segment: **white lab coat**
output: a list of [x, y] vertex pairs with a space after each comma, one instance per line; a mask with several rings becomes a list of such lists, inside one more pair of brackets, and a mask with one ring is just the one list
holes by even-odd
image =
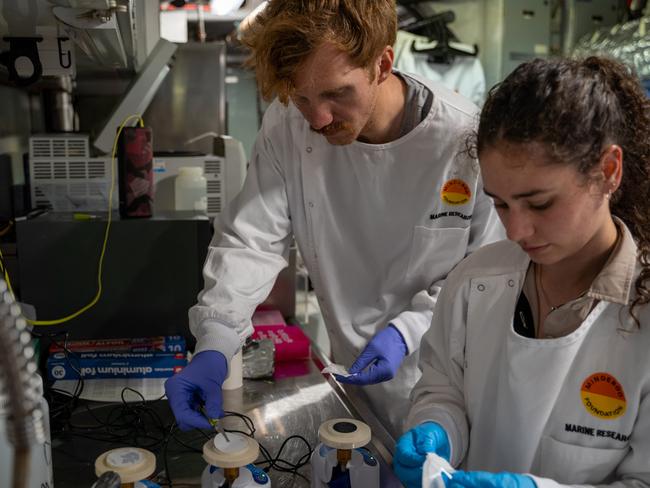
[[[506, 471], [533, 474], [539, 488], [592, 484], [637, 487], [650, 487], [650, 306], [640, 308], [641, 330], [629, 318], [628, 307], [601, 300], [576, 331], [564, 337], [540, 340], [523, 337], [515, 333], [512, 325], [516, 302], [524, 284], [529, 258], [514, 242], [502, 241], [479, 250], [460, 264], [449, 276], [435, 310], [439, 327], [430, 329], [422, 339], [420, 367], [423, 376], [412, 392], [413, 405], [406, 425], [411, 427], [427, 420], [439, 422], [448, 433], [452, 446], [452, 464], [469, 470]], [[589, 402], [600, 408], [600, 416], [590, 413], [583, 397], [586, 381], [594, 374], [615, 379], [622, 386], [624, 415], [608, 415], [621, 400], [612, 398], [610, 392]]]
[[398, 70], [416, 74], [425, 79], [440, 83], [446, 87], [459, 93], [479, 106], [484, 103], [486, 91], [486, 83], [484, 69], [478, 57], [468, 56], [458, 56], [449, 64], [429, 62], [428, 54], [415, 52], [411, 49], [414, 43], [421, 49], [431, 42], [427, 38], [399, 30], [394, 47], [395, 55], [394, 67]]
[[[444, 87], [431, 85], [435, 97], [430, 112], [418, 126], [395, 142], [373, 145], [357, 142], [344, 146], [332, 146], [322, 136], [311, 131], [299, 111], [291, 103], [287, 108], [277, 101], [268, 107], [252, 153], [251, 162], [243, 189], [217, 222], [218, 230], [209, 249], [204, 271], [205, 287], [199, 296], [199, 303], [190, 310], [190, 327], [197, 339], [197, 350], [217, 349], [230, 358], [252, 331], [251, 316], [256, 306], [266, 298], [279, 271], [287, 265], [286, 258], [293, 234], [314, 285], [329, 336], [335, 361], [350, 365], [374, 334], [391, 322], [400, 330], [411, 353], [418, 349], [420, 338], [431, 323], [432, 309], [441, 282], [456, 263], [479, 246], [502, 238], [503, 231], [490, 200], [483, 193], [476, 162], [461, 152], [475, 113], [475, 106]], [[400, 432], [409, 394], [419, 375], [416, 354], [411, 354], [393, 380], [363, 389], [381, 408], [374, 408], [395, 435]], [[443, 184], [454, 179], [464, 181], [472, 195], [464, 204], [446, 204], [441, 195]], [[385, 409], [389, 397], [393, 408]]]

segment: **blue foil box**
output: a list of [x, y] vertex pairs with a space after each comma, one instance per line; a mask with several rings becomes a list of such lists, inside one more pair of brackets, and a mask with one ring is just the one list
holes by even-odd
[[80, 375], [84, 379], [131, 378], [167, 378], [178, 372], [187, 365], [187, 358], [185, 353], [171, 353], [149, 352], [140, 353], [126, 352], [95, 352], [73, 353], [67, 356], [62, 352], [55, 352], [47, 359], [47, 372], [49, 379], [58, 380], [78, 379]]

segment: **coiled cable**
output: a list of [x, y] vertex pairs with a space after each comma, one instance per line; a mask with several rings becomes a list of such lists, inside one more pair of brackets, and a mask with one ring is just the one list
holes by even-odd
[[45, 443], [45, 434], [43, 412], [40, 406], [40, 398], [39, 389], [40, 379], [37, 374], [37, 367], [34, 361], [34, 350], [31, 345], [31, 336], [27, 329], [27, 321], [22, 317], [19, 305], [15, 302], [6, 282], [0, 277], [0, 376], [2, 380], [3, 392], [6, 399], [8, 440], [15, 448], [13, 476], [13, 488], [26, 488], [30, 471], [29, 460], [30, 451], [33, 445]]

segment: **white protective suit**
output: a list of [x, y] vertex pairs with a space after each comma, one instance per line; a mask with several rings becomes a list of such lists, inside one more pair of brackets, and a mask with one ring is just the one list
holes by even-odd
[[[476, 161], [461, 153], [475, 113], [474, 105], [454, 93], [436, 84], [432, 108], [424, 120], [405, 136], [386, 144], [369, 145], [358, 141], [346, 146], [333, 146], [322, 136], [310, 130], [308, 123], [292, 104], [286, 107], [276, 101], [268, 108], [252, 152], [251, 162], [243, 189], [217, 222], [218, 229], [210, 246], [204, 270], [205, 286], [190, 314], [190, 327], [197, 340], [197, 350], [219, 350], [229, 359], [252, 332], [251, 317], [257, 305], [268, 296], [278, 272], [287, 265], [288, 249], [294, 236], [315, 289], [329, 335], [335, 362], [350, 365], [374, 334], [392, 322], [402, 334], [411, 353], [417, 350], [422, 335], [431, 323], [432, 309], [442, 280], [460, 259], [484, 244], [500, 239], [504, 233], [490, 200], [483, 194]], [[411, 389], [418, 377], [417, 354], [410, 354], [392, 381], [362, 388], [380, 408], [373, 408], [394, 435], [399, 435]], [[391, 412], [384, 411], [390, 397]]]
[[413, 390], [413, 405], [406, 424], [411, 427], [428, 420], [439, 422], [448, 433], [452, 449], [452, 464], [468, 470], [503, 471], [532, 474], [539, 488], [594, 484], [621, 487], [650, 487], [650, 325], [650, 306], [637, 308], [642, 323], [639, 330], [630, 317], [626, 306], [601, 299], [577, 330], [563, 337], [539, 340], [520, 336], [513, 330], [513, 316], [529, 263], [529, 257], [513, 242], [503, 241], [483, 248], [469, 257], [450, 274], [442, 291], [435, 312], [440, 327], [431, 330], [422, 338], [420, 366], [423, 376]]

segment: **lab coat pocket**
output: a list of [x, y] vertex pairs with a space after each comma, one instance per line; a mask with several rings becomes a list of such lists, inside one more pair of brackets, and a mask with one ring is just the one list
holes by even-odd
[[560, 483], [571, 484], [597, 484], [611, 481], [610, 477], [614, 474], [617, 467], [629, 451], [629, 447], [613, 448], [598, 448], [579, 446], [558, 441], [550, 437], [544, 437], [541, 442], [540, 463], [540, 476], [550, 478]]
[[419, 282], [419, 289], [426, 289], [436, 281], [444, 279], [454, 266], [465, 256], [468, 243], [470, 228], [429, 228], [421, 226], [415, 226], [406, 278]]

